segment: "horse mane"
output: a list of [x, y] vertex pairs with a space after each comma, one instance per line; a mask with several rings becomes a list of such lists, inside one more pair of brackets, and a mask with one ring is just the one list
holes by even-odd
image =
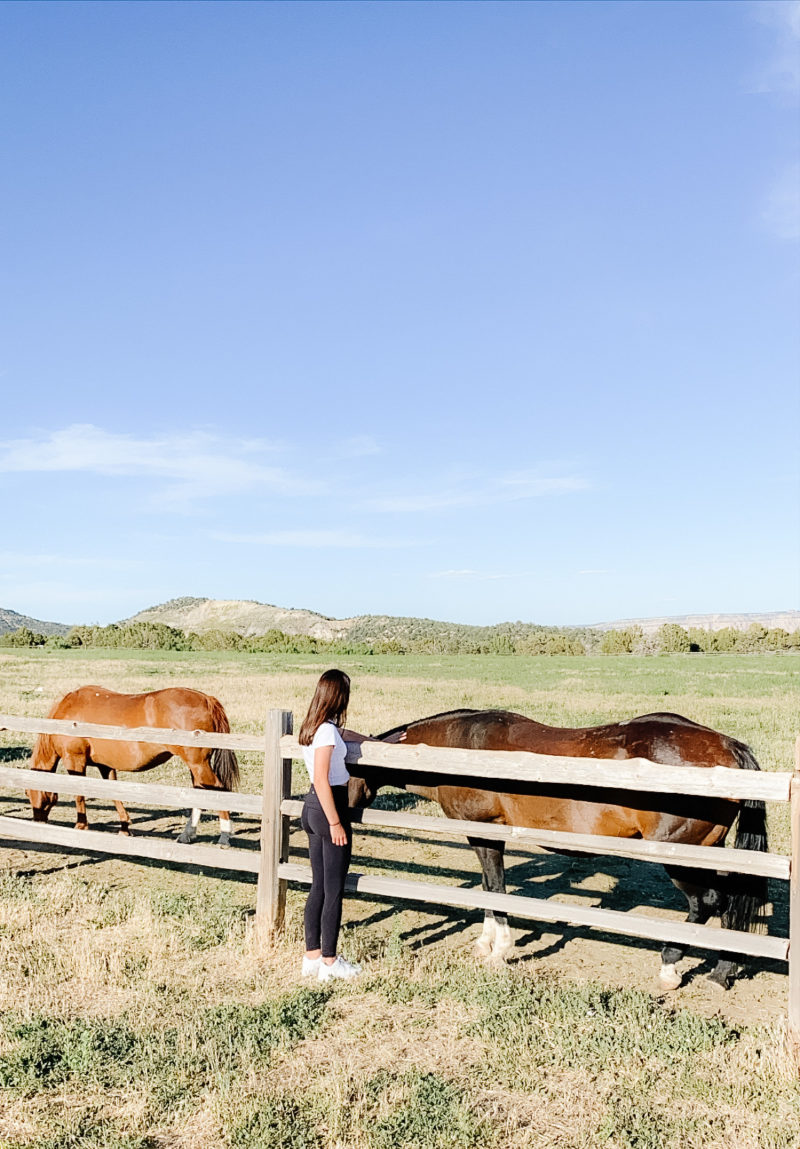
[[655, 712], [637, 716], [627, 721], [627, 726], [634, 722], [651, 721], [666, 722], [688, 726], [698, 729], [711, 729], [702, 724], [678, 714], [670, 712]]
[[376, 736], [379, 741], [390, 736], [404, 731], [423, 722], [428, 722], [436, 719], [481, 713], [482, 712], [474, 708], [461, 708], [439, 713], [405, 723], [399, 725]]

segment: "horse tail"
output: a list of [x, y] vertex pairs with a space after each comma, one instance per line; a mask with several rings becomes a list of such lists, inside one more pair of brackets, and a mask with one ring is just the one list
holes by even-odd
[[52, 735], [48, 734], [39, 734], [36, 739], [31, 761], [31, 768], [37, 770], [52, 771], [56, 769], [59, 758]]
[[[239, 763], [235, 752], [229, 749], [221, 749], [217, 748], [212, 751], [210, 762], [211, 768], [221, 783], [224, 789], [231, 791], [237, 789], [240, 779]], [[222, 704], [215, 697], [208, 695], [213, 732], [230, 733], [230, 727], [228, 719]]]
[[[764, 911], [768, 897], [767, 877], [757, 875], [729, 874], [727, 890], [727, 906], [723, 925], [732, 929], [746, 931], [766, 932], [767, 924], [764, 918]], [[747, 799], [739, 803], [735, 848], [765, 852], [768, 848], [765, 802]], [[748, 770], [761, 770], [749, 746], [731, 739], [731, 746], [738, 768]]]

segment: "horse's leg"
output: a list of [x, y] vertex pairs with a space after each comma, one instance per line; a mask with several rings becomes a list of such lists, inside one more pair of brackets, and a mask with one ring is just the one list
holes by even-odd
[[197, 829], [202, 813], [201, 809], [197, 808], [192, 808], [189, 812], [185, 826], [178, 838], [178, 842], [182, 844], [189, 844], [195, 841], [197, 837]]
[[[211, 767], [208, 757], [200, 757], [190, 751], [185, 758], [191, 772], [193, 781], [193, 787], [201, 789], [224, 789], [223, 785]], [[179, 837], [178, 841], [184, 843], [192, 842], [197, 836], [197, 825], [200, 819], [201, 811], [197, 809], [192, 809], [183, 831]], [[231, 828], [230, 815], [226, 812], [220, 812], [220, 837], [217, 843], [224, 848], [230, 846], [230, 838]]]
[[[687, 899], [689, 910], [687, 922], [693, 924], [704, 924], [714, 913], [719, 913], [724, 897], [717, 888], [701, 884], [701, 873], [676, 867], [665, 867], [667, 873], [677, 888], [683, 892]], [[664, 990], [678, 989], [682, 982], [682, 976], [676, 969], [677, 964], [684, 957], [686, 947], [671, 943], [663, 947], [661, 955], [662, 963], [658, 981]], [[726, 974], [730, 963], [726, 962]]]
[[[63, 758], [64, 765], [67, 772], [72, 775], [85, 776], [86, 772], [86, 755], [67, 754]], [[75, 829], [82, 830], [88, 830], [85, 796], [81, 795], [75, 795], [76, 815]]]
[[[112, 799], [118, 814], [120, 823], [119, 833], [126, 836], [131, 836], [129, 815], [122, 802], [116, 799]], [[115, 769], [100, 764], [96, 764], [99, 772], [104, 780], [117, 781], [117, 773]]]
[[220, 835], [218, 841], [218, 845], [222, 848], [230, 848], [231, 844], [232, 823], [229, 811], [218, 811], [220, 826]]
[[[513, 952], [514, 944], [505, 914], [486, 909], [482, 933], [474, 947], [477, 956], [495, 961], [503, 961]], [[482, 888], [488, 892], [505, 893], [504, 850], [504, 843], [469, 837], [468, 840], [477, 853], [482, 869]]]
[[[31, 763], [31, 769], [46, 772], [52, 772], [56, 771], [60, 758], [53, 744], [52, 737], [44, 735], [39, 735], [36, 741]], [[34, 821], [41, 822], [47, 822], [51, 810], [58, 799], [58, 793], [43, 791], [27, 790], [26, 794], [30, 802]]]

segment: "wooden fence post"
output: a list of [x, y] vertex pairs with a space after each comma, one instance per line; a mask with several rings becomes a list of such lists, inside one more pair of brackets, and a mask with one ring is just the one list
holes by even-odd
[[291, 759], [282, 759], [280, 741], [283, 734], [292, 734], [293, 718], [290, 711], [272, 709], [268, 711], [265, 730], [265, 747], [260, 854], [256, 903], [256, 930], [262, 942], [268, 939], [283, 928], [287, 882], [278, 876], [278, 863], [288, 859], [289, 817], [281, 814], [280, 808], [283, 797], [291, 797]]
[[791, 858], [789, 904], [789, 982], [788, 1035], [795, 1057], [800, 1053], [800, 734], [795, 742], [795, 772], [791, 785], [790, 799], [791, 825]]

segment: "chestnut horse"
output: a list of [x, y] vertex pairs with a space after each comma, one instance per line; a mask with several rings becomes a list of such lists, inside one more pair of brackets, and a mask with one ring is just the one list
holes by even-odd
[[[508, 782], [467, 778], [446, 780], [444, 776], [352, 765], [349, 802], [354, 806], [370, 805], [380, 786], [394, 785], [438, 802], [448, 817], [497, 824], [696, 845], [721, 845], [738, 812], [736, 848], [766, 851], [767, 843], [764, 803], [597, 788], [514, 782], [514, 792], [507, 792]], [[620, 761], [636, 756], [667, 765], [722, 766], [751, 770], [760, 769], [750, 749], [741, 742], [680, 716], [666, 713], [650, 714], [607, 725], [584, 728], [553, 728], [510, 711], [461, 709], [414, 721], [378, 736], [381, 741], [488, 750], [509, 750]], [[688, 899], [688, 921], [702, 923], [717, 913], [723, 927], [738, 930], [757, 928], [766, 899], [766, 878], [667, 866], [667, 874]], [[504, 842], [469, 837], [481, 863], [484, 890], [505, 893]], [[486, 910], [483, 932], [475, 947], [480, 956], [502, 960], [514, 949], [505, 915]], [[684, 955], [684, 946], [669, 944], [662, 948], [661, 987], [676, 989], [682, 980], [675, 967]], [[732, 954], [721, 954], [709, 978], [726, 989], [735, 977], [737, 963]]]
[[[230, 749], [213, 749], [105, 740], [101, 738], [41, 733], [37, 738], [31, 765], [36, 770], [55, 771], [61, 759], [68, 773], [85, 775], [87, 766], [96, 765], [102, 777], [115, 779], [118, 771], [143, 771], [166, 762], [173, 754], [181, 757], [190, 769], [194, 788], [233, 790], [240, 780], [237, 757]], [[230, 727], [224, 709], [216, 698], [193, 689], [178, 687], [137, 694], [121, 694], [99, 686], [85, 686], [66, 694], [52, 709], [48, 717], [124, 727], [152, 727], [229, 733]], [[59, 794], [28, 790], [35, 821], [45, 821]], [[186, 843], [195, 840], [201, 811], [193, 808], [178, 841]], [[230, 846], [231, 825], [229, 813], [221, 810], [219, 846]], [[85, 799], [76, 795], [77, 829], [88, 829]], [[120, 833], [130, 834], [129, 815], [121, 802], [114, 801], [120, 820]]]

